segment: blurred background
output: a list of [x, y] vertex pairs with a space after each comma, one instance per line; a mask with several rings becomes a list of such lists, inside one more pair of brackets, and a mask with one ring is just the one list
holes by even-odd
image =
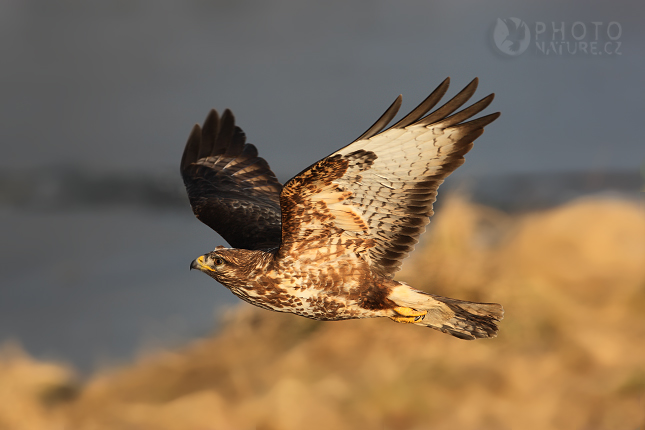
[[[223, 1], [193, 0], [29, 1], [0, 1], [0, 230], [0, 398], [26, 392], [22, 410], [44, 419], [27, 425], [0, 407], [0, 428], [48, 428], [54, 417], [82, 429], [89, 421], [99, 428], [171, 428], [174, 414], [207, 418], [179, 422], [181, 428], [224, 428], [297, 428], [318, 413], [320, 428], [422, 428], [460, 425], [464, 428], [633, 428], [644, 425], [645, 344], [645, 149], [639, 129], [645, 96], [645, 34], [642, 3], [623, 1], [524, 2], [338, 1]], [[422, 289], [465, 299], [502, 302], [508, 310], [497, 341], [467, 344], [440, 334], [380, 321], [323, 324], [252, 310], [207, 276], [187, 270], [191, 260], [225, 242], [192, 215], [177, 169], [191, 125], [202, 122], [210, 108], [233, 110], [237, 121], [282, 182], [362, 134], [400, 93], [405, 114], [450, 75], [452, 96], [475, 77], [481, 78], [476, 99], [497, 93], [489, 112], [502, 112], [467, 156], [467, 162], [442, 187], [437, 216], [401, 277]], [[109, 405], [117, 398], [131, 409], [96, 410], [95, 404]], [[364, 348], [374, 348], [368, 364], [361, 361]], [[564, 398], [571, 414], [558, 415]], [[305, 412], [292, 416], [293, 401]], [[153, 410], [160, 422], [145, 422]], [[530, 401], [539, 390], [542, 402]], [[451, 362], [450, 353], [464, 361]]]

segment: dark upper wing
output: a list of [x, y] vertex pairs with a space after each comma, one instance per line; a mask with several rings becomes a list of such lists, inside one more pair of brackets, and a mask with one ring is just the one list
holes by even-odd
[[283, 233], [280, 255], [288, 255], [294, 250], [302, 254], [309, 250], [309, 255], [322, 255], [319, 249], [328, 247], [327, 254], [356, 253], [368, 260], [373, 270], [387, 277], [392, 277], [412, 250], [429, 221], [439, 186], [449, 174], [464, 162], [464, 155], [473, 147], [473, 141], [483, 133], [483, 128], [498, 117], [499, 112], [472, 120], [471, 118], [489, 105], [493, 98], [492, 94], [453, 115], [473, 94], [477, 86], [477, 78], [452, 99], [431, 113], [426, 114], [439, 102], [450, 84], [447, 78], [431, 95], [409, 114], [385, 131], [381, 131], [396, 113], [400, 102], [399, 98], [374, 125], [354, 142], [313, 165], [289, 181], [283, 189], [280, 199], [283, 221]]
[[227, 109], [220, 118], [216, 110], [211, 110], [202, 128], [195, 124], [188, 140], [182, 157], [180, 169], [193, 211], [197, 218], [221, 235], [232, 247], [248, 249], [267, 249], [279, 246], [281, 238], [281, 213], [279, 203], [279, 196], [282, 186], [278, 181], [265, 160], [259, 157], [254, 145], [245, 143], [245, 135], [241, 129], [235, 125], [233, 114]]

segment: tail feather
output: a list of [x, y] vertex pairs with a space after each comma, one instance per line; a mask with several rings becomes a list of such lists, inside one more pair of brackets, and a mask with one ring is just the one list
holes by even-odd
[[498, 328], [497, 323], [503, 319], [504, 311], [501, 305], [494, 303], [480, 303], [464, 301], [433, 295], [431, 296], [446, 305], [455, 314], [451, 318], [443, 322], [440, 327], [430, 326], [443, 332], [462, 339], [471, 340], [478, 338], [492, 338], [497, 336]]
[[471, 340], [479, 338], [492, 338], [497, 336], [498, 328], [497, 323], [503, 319], [504, 313], [503, 307], [499, 304], [493, 303], [481, 303], [458, 300], [430, 294], [412, 288], [404, 284], [394, 287], [388, 297], [398, 305], [408, 307], [418, 311], [428, 311], [424, 318], [417, 318], [413, 324], [429, 327], [462, 339]]

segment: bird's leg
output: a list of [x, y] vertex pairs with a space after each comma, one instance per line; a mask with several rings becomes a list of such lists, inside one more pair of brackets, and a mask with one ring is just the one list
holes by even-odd
[[393, 310], [395, 313], [395, 315], [388, 317], [394, 321], [402, 323], [413, 323], [419, 320], [424, 318], [428, 311], [418, 311], [414, 309], [407, 307], [394, 307]]

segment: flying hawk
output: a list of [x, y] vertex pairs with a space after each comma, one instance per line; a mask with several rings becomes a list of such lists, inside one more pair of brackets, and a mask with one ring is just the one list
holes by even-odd
[[235, 125], [233, 113], [226, 109], [221, 117], [212, 109], [202, 127], [195, 125], [187, 142], [181, 162], [181, 173], [196, 217], [221, 235], [233, 248], [219, 247], [193, 261], [190, 268], [202, 271], [229, 289], [239, 298], [264, 309], [291, 313], [318, 320], [338, 320], [387, 316], [394, 321], [430, 327], [463, 339], [495, 337], [498, 323], [503, 317], [503, 308], [500, 304], [471, 302], [442, 297], [417, 290], [393, 278], [429, 223], [439, 184], [464, 161], [464, 156], [487, 125], [500, 116], [499, 112], [471, 120], [492, 102], [494, 93], [454, 114], [475, 92], [478, 80], [474, 80], [458, 94], [442, 106], [427, 115], [447, 91], [450, 82], [447, 78], [417, 108], [384, 131], [401, 106], [401, 95], [372, 126], [352, 143], [306, 168], [282, 186], [254, 145], [247, 143], [244, 132]]

